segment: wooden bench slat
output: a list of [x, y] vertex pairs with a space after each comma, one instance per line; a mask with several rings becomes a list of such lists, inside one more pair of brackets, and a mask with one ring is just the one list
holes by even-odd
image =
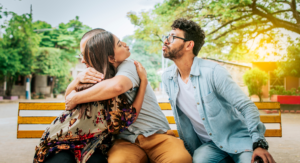
[[260, 103], [254, 102], [254, 103], [257, 107], [259, 110], [264, 110], [268, 109], [271, 110], [275, 109], [276, 110], [280, 110], [280, 103], [276, 102], [268, 102]]
[[[19, 110], [65, 110], [65, 103], [61, 102], [61, 103], [56, 102], [54, 103], [19, 103]], [[49, 124], [57, 117], [24, 117], [18, 116], [18, 124]], [[23, 130], [19, 131], [18, 129], [17, 134], [17, 138], [41, 138], [41, 137], [44, 132], [43, 130]], [[260, 118], [263, 123], [281, 123], [281, 118], [280, 114], [278, 115], [260, 115]], [[267, 103], [255, 103], [255, 105], [261, 110], [274, 109], [280, 110], [280, 103], [274, 102], [271, 102]], [[282, 137], [282, 129], [267, 129], [265, 135], [267, 137]], [[167, 103], [159, 103], [161, 110], [171, 110], [171, 106], [170, 103], [165, 102]], [[169, 124], [176, 124], [174, 117], [175, 116], [166, 116], [167, 120], [168, 120]], [[176, 137], [180, 137], [177, 130], [173, 130], [174, 133]]]
[[57, 117], [23, 117], [19, 116], [18, 119], [18, 124], [51, 124], [51, 122]]
[[18, 131], [17, 134], [17, 138], [41, 138], [42, 134], [43, 136], [44, 130], [23, 130], [25, 131], [21, 130], [23, 131]]
[[19, 110], [65, 110], [65, 103], [19, 103]]
[[266, 123], [281, 123], [281, 116], [277, 115], [260, 115], [260, 118], [261, 122]]
[[176, 130], [171, 130], [174, 132], [175, 136], [175, 137], [179, 137], [178, 131]]
[[174, 116], [166, 116], [167, 119], [169, 124], [176, 124]]
[[282, 130], [280, 129], [267, 129], [265, 133], [265, 137], [282, 137]]
[[163, 110], [173, 110], [171, 108], [171, 104], [169, 103], [159, 103], [159, 105], [162, 111]]

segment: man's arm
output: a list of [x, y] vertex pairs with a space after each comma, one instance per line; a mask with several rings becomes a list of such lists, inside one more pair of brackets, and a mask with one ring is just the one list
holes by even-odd
[[254, 103], [253, 103], [233, 80], [231, 76], [227, 70], [223, 67], [219, 65], [217, 65], [214, 70], [213, 75], [213, 79], [215, 87], [216, 92], [223, 97], [235, 108], [244, 116], [248, 127], [248, 130], [253, 141], [254, 142], [258, 141], [260, 139], [265, 139], [264, 136], [265, 128], [264, 124], [260, 121], [259, 113], [257, 108]]
[[121, 75], [114, 77], [110, 79], [105, 80], [88, 89], [78, 92], [72, 91], [66, 98], [66, 110], [70, 110], [74, 108], [78, 104], [91, 102], [96, 101], [106, 100], [117, 96], [123, 93], [124, 93], [133, 87], [133, 85], [131, 81], [128, 77]]
[[[241, 112], [241, 113], [245, 118], [245, 120], [253, 142], [257, 142], [258, 140], [263, 139], [265, 140], [264, 134], [266, 129], [265, 128], [264, 124], [260, 121], [259, 113], [257, 108], [254, 103], [250, 100], [240, 88], [233, 80], [231, 76], [225, 68], [219, 65], [217, 65], [214, 70], [213, 76], [213, 80], [217, 93], [223, 97], [235, 108]], [[258, 156], [262, 158], [264, 162], [275, 163], [274, 159], [272, 157], [268, 151], [259, 147], [254, 150], [251, 162], [253, 163], [256, 156]]]
[[94, 84], [98, 82], [102, 81], [103, 77], [103, 74], [102, 74], [94, 69], [95, 68], [89, 67], [84, 71], [78, 74], [76, 78], [69, 84], [66, 90], [65, 97], [65, 98], [79, 85], [77, 84], [84, 83], [90, 83]]

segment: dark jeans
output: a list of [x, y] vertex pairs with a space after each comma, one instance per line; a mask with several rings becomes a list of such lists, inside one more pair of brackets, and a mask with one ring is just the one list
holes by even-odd
[[[45, 159], [47, 160], [43, 161], [46, 163], [76, 163], [75, 157], [74, 154], [67, 150], [65, 151], [60, 151], [59, 153], [51, 155]], [[96, 149], [95, 151], [88, 160], [87, 163], [107, 163], [107, 160], [105, 156], [104, 156], [100, 150]]]

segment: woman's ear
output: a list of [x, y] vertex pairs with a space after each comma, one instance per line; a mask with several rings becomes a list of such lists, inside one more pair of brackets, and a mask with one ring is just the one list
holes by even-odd
[[114, 64], [115, 62], [114, 56], [108, 56], [108, 59], [110, 63]]

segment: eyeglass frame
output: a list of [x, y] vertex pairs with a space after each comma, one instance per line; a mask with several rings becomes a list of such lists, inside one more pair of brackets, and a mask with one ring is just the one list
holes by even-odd
[[[167, 38], [168, 43], [170, 43], [170, 44], [174, 42], [175, 39], [174, 38], [176, 38], [186, 41], [190, 41], [192, 40], [188, 40], [184, 38], [173, 35], [166, 35], [168, 36], [163, 35], [162, 38], [163, 43], [165, 39], [166, 40]], [[173, 41], [172, 42], [169, 42], [169, 37], [172, 36], [173, 38]]]

